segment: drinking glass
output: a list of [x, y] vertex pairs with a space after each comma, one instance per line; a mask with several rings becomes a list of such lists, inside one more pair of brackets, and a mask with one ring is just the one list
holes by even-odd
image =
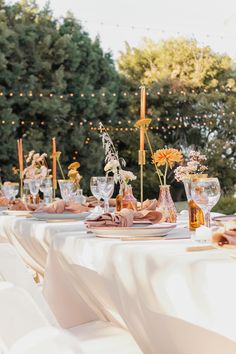
[[49, 177], [41, 179], [40, 191], [43, 193], [44, 197], [44, 204], [46, 205], [51, 203], [52, 201], [52, 179]]
[[66, 203], [72, 200], [73, 200], [74, 196], [74, 183], [72, 181], [68, 180], [58, 180], [59, 185], [62, 198]]
[[30, 179], [28, 182], [29, 187], [31, 195], [33, 196], [33, 204], [36, 205], [36, 198], [39, 191], [40, 186], [41, 182], [41, 180], [39, 179]]
[[2, 187], [5, 197], [11, 201], [15, 201], [15, 197], [16, 197], [19, 191], [19, 183], [9, 183], [11, 184], [3, 185], [3, 189]]
[[98, 183], [98, 178], [100, 177], [91, 177], [90, 180], [90, 188], [91, 192], [96, 199], [97, 199], [98, 203], [98, 205], [94, 208], [93, 212], [96, 213], [102, 213], [103, 211], [103, 210], [100, 205], [101, 197], [102, 199], [101, 194]]
[[221, 191], [220, 190], [220, 184], [218, 178], [201, 178], [191, 182], [191, 194], [194, 201], [202, 210], [204, 214], [205, 226], [210, 227], [210, 212], [212, 208], [216, 205], [220, 198]]
[[101, 196], [104, 201], [104, 211], [105, 213], [109, 212], [109, 200], [113, 194], [114, 190], [114, 177], [110, 177], [106, 176], [107, 177], [97, 177], [98, 184], [98, 188]]

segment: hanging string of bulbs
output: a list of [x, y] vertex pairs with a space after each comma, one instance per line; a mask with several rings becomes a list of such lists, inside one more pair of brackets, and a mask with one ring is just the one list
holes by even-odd
[[[119, 95], [125, 97], [136, 96], [136, 97], [140, 95], [140, 91], [139, 89], [132, 91], [128, 89], [118, 93], [116, 92], [105, 92], [107, 88], [100, 88], [100, 90], [96, 92], [88, 92], [90, 93], [82, 92], [58, 93], [54, 93], [52, 88], [46, 92], [42, 91], [38, 92], [28, 91], [18, 90], [20, 91], [8, 90], [10, 91], [4, 90], [0, 91], [0, 98], [2, 97], [11, 98], [15, 97], [26, 98], [26, 97], [31, 98], [57, 98], [62, 100], [65, 99], [77, 97], [84, 98], [91, 98], [111, 96], [115, 97]], [[191, 94], [196, 95], [216, 93], [231, 94], [236, 94], [236, 87], [231, 87], [222, 85], [221, 88], [195, 89], [159, 89], [155, 90], [151, 88], [147, 88], [146, 95], [148, 96], [150, 95], [155, 96], [168, 95], [170, 96], [176, 94], [186, 96], [187, 94]]]

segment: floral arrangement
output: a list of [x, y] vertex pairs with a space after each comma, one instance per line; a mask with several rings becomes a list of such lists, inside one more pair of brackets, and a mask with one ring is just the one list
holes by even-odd
[[27, 167], [24, 169], [23, 174], [24, 178], [29, 179], [39, 179], [47, 177], [49, 177], [50, 173], [51, 170], [49, 169], [48, 168], [46, 160], [47, 154], [45, 153], [41, 154], [37, 153], [33, 150], [29, 152], [29, 153], [26, 157], [26, 161]]
[[104, 170], [106, 174], [113, 173], [114, 177], [115, 183], [119, 183], [121, 187], [125, 188], [129, 182], [136, 179], [136, 177], [131, 171], [123, 170], [125, 169], [121, 168], [126, 166], [126, 162], [123, 158], [119, 158], [119, 156], [109, 135], [105, 129], [102, 123], [100, 123], [99, 126], [100, 130], [100, 134], [105, 152], [105, 160], [106, 166], [105, 164]]
[[204, 163], [207, 159], [206, 156], [197, 151], [192, 150], [189, 154], [189, 162], [188, 160], [185, 166], [178, 166], [175, 170], [175, 179], [178, 181], [182, 181], [185, 179], [189, 179], [192, 175], [201, 174], [205, 172], [208, 168]]
[[[157, 172], [160, 182], [161, 185], [166, 185], [167, 183], [167, 175], [168, 169], [172, 169], [175, 163], [179, 163], [181, 162], [183, 158], [182, 154], [179, 150], [172, 148], [168, 148], [170, 149], [161, 149], [154, 152], [152, 156], [152, 160], [156, 167]], [[161, 167], [164, 166], [164, 172], [162, 172]]]
[[68, 167], [69, 173], [68, 171], [68, 175], [69, 179], [74, 183], [75, 190], [80, 189], [80, 184], [82, 177], [79, 173], [78, 170], [80, 166], [80, 163], [78, 162], [72, 162]]
[[[162, 185], [166, 185], [167, 181], [167, 175], [168, 169], [172, 169], [175, 163], [179, 163], [183, 160], [182, 152], [178, 150], [173, 148], [161, 149], [154, 152], [148, 135], [147, 130], [152, 120], [153, 119], [147, 118], [143, 119], [141, 119], [136, 122], [135, 127], [140, 129], [144, 129], [145, 136], [151, 153], [152, 161], [155, 167], [156, 173], [159, 179], [160, 184]], [[161, 170], [162, 166], [164, 166], [164, 172]]]

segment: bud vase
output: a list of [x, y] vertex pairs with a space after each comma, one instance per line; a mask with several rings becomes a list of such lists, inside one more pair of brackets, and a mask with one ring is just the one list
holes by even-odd
[[182, 180], [185, 188], [185, 190], [188, 203], [189, 223], [189, 229], [190, 231], [194, 231], [202, 225], [204, 225], [204, 216], [202, 211], [200, 207], [192, 200], [191, 193], [191, 181], [197, 178], [198, 177], [193, 177], [191, 178]]
[[159, 209], [162, 213], [162, 221], [164, 222], [175, 223], [177, 219], [177, 212], [171, 195], [170, 190], [170, 186], [168, 185], [160, 185], [160, 189], [159, 196], [157, 203], [158, 210]]
[[126, 208], [133, 210], [137, 210], [137, 201], [136, 199], [133, 195], [132, 186], [130, 185], [128, 185], [123, 188], [121, 188], [120, 193], [117, 195], [116, 200], [116, 211], [120, 211], [121, 209]]

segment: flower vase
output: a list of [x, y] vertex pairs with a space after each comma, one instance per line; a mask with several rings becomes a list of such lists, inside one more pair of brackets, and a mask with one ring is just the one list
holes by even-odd
[[[183, 182], [185, 189], [188, 204], [189, 222], [189, 229], [190, 231], [194, 231], [202, 225], [204, 225], [204, 217], [203, 213], [201, 209], [193, 200], [191, 196], [191, 181], [197, 178], [193, 176], [193, 177], [186, 179], [183, 180]], [[203, 175], [199, 175], [199, 177], [201, 176]]]
[[160, 189], [159, 196], [157, 201], [157, 205], [158, 209], [162, 212], [162, 221], [164, 222], [175, 223], [177, 218], [177, 212], [171, 195], [170, 190], [170, 186], [168, 185], [160, 185]]
[[117, 195], [116, 200], [116, 211], [120, 211], [121, 209], [126, 208], [134, 210], [137, 210], [137, 201], [135, 197], [133, 196], [132, 187], [131, 185], [127, 185], [125, 188], [121, 188], [120, 193]]

